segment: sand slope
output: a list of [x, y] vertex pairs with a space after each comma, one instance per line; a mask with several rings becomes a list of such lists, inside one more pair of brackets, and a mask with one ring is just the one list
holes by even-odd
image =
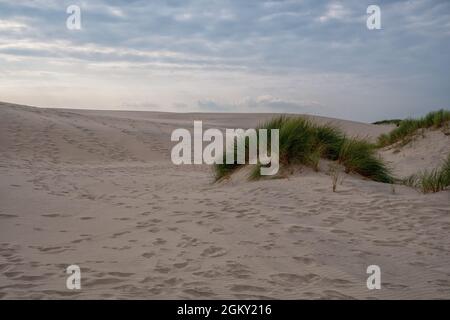
[[[409, 188], [377, 183], [346, 175], [335, 193], [331, 193], [331, 179], [324, 172], [316, 173], [306, 170], [289, 178], [254, 182], [232, 181], [216, 184], [209, 166], [174, 166], [170, 161], [170, 133], [177, 127], [191, 128], [193, 120], [203, 120], [206, 126], [231, 127], [251, 127], [272, 116], [261, 114], [184, 114], [43, 109], [4, 104], [0, 104], [0, 298], [130, 298], [149, 299], [172, 298], [361, 298], [450, 298], [450, 192], [422, 195]], [[351, 135], [368, 136], [371, 140], [391, 127], [314, 117], [316, 121], [332, 121]], [[82, 272], [82, 291], [67, 291], [65, 268], [71, 264], [79, 264]], [[369, 291], [366, 287], [366, 267], [371, 264], [380, 265], [382, 272], [382, 289]]]
[[424, 130], [415, 136], [410, 142], [405, 145], [399, 143], [383, 148], [381, 154], [393, 169], [393, 173], [400, 178], [404, 178], [417, 173], [418, 171], [429, 170], [435, 168], [440, 167], [450, 152], [450, 134], [443, 130], [440, 129], [436, 130]]

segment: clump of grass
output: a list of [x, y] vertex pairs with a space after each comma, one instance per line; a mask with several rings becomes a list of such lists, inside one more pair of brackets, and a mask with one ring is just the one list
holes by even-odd
[[388, 168], [385, 164], [376, 154], [376, 146], [364, 140], [360, 140], [355, 138], [346, 139], [341, 147], [338, 161], [345, 166], [346, 173], [355, 172], [372, 180], [380, 182], [393, 183], [393, 179]]
[[[215, 170], [216, 180], [219, 180], [223, 178], [227, 177], [235, 170], [240, 166], [237, 162], [236, 156], [234, 159], [234, 163], [230, 164], [226, 164], [226, 158], [227, 154], [224, 150], [223, 155], [223, 157], [222, 164], [215, 164], [214, 168]], [[234, 151], [233, 149], [234, 156], [237, 152], [237, 147], [236, 138], [234, 142]], [[247, 140], [246, 142], [246, 150], [247, 148]]]
[[400, 123], [403, 120], [399, 119], [387, 119], [389, 120], [384, 120], [373, 122], [372, 124], [378, 125], [387, 124], [394, 124], [398, 127]]
[[235, 163], [236, 164], [225, 164], [225, 160], [223, 164], [216, 164], [215, 166], [215, 170], [216, 180], [219, 180], [228, 176], [235, 170], [239, 167], [239, 165]]
[[[381, 182], [392, 183], [393, 179], [387, 167], [381, 159], [376, 156], [375, 146], [363, 140], [353, 139], [348, 138], [339, 130], [329, 125], [317, 125], [306, 119], [301, 117], [289, 117], [281, 116], [272, 119], [257, 128], [260, 129], [268, 129], [268, 141], [270, 141], [270, 129], [279, 129], [279, 151], [280, 167], [294, 165], [306, 165], [318, 171], [320, 159], [326, 159], [339, 162], [345, 167], [347, 172], [355, 172], [370, 179]], [[218, 164], [216, 167], [216, 178], [219, 179], [229, 174], [241, 165], [235, 164]], [[259, 166], [255, 166], [251, 174], [251, 179], [255, 179], [259, 178]]]
[[430, 170], [426, 170], [414, 175], [410, 176], [403, 181], [406, 185], [414, 187], [419, 189], [424, 193], [438, 192], [447, 189], [450, 185], [450, 153], [447, 158], [441, 167]]
[[320, 126], [316, 126], [316, 133], [319, 146], [323, 146], [323, 150], [322, 155], [326, 158], [332, 160], [337, 160], [338, 158], [343, 144], [346, 139], [343, 133], [336, 128], [328, 125], [324, 125]]
[[450, 111], [441, 109], [442, 110], [434, 111], [429, 113], [423, 117], [418, 119], [407, 119], [400, 121], [397, 128], [396, 128], [387, 134], [382, 134], [378, 139], [378, 146], [382, 147], [393, 144], [397, 142], [402, 141], [404, 144], [410, 141], [411, 137], [420, 129], [431, 128], [440, 128], [448, 126], [450, 119]]

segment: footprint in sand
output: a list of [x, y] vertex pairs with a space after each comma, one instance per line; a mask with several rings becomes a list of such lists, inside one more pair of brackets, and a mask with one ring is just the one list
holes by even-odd
[[238, 292], [266, 292], [267, 290], [265, 288], [256, 286], [248, 285], [232, 285], [230, 289], [231, 291]]
[[202, 252], [201, 256], [208, 257], [219, 257], [224, 255], [228, 253], [229, 252], [225, 249], [220, 247], [213, 246], [210, 246], [210, 247], [206, 249]]
[[196, 288], [194, 289], [187, 289], [183, 290], [183, 292], [198, 299], [201, 298], [210, 298], [215, 295], [209, 288]]
[[61, 214], [53, 213], [55, 214], [44, 214], [41, 216], [51, 218], [57, 217], [61, 217]]
[[17, 215], [9, 214], [0, 214], [0, 218], [15, 218], [19, 217]]
[[166, 243], [167, 241], [161, 238], [157, 238], [153, 243], [155, 245], [162, 245]]
[[288, 273], [278, 273], [280, 274], [275, 274], [270, 276], [273, 282], [283, 286], [300, 286], [312, 283], [320, 279], [320, 276], [316, 275], [317, 274], [310, 273], [303, 275], [294, 274]]
[[216, 278], [223, 275], [219, 272], [215, 270], [208, 270], [206, 271], [201, 271], [192, 273], [196, 276], [198, 276], [206, 278]]
[[146, 253], [142, 254], [142, 256], [148, 259], [154, 256], [155, 254], [152, 252], [148, 253]]
[[186, 267], [189, 263], [189, 261], [184, 261], [186, 262], [179, 263], [175, 263], [172, 265], [176, 268], [180, 268], [178, 269]]
[[309, 265], [313, 264], [315, 263], [314, 259], [306, 257], [293, 257], [293, 259], [304, 264]]
[[155, 270], [156, 272], [166, 274], [170, 272], [172, 270], [168, 267], [161, 266], [157, 266], [154, 268], [154, 272]]
[[352, 285], [354, 283], [350, 281], [343, 279], [337, 279], [339, 278], [333, 279], [327, 278], [322, 280], [322, 282], [326, 284], [326, 286], [344, 287], [348, 287]]

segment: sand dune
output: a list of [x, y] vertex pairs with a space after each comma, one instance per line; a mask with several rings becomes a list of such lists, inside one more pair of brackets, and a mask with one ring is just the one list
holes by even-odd
[[390, 165], [397, 177], [403, 177], [403, 178], [423, 170], [428, 170], [439, 167], [450, 152], [450, 135], [445, 133], [441, 130], [424, 130], [422, 133], [414, 137], [410, 142], [403, 146], [399, 146], [398, 144], [384, 148], [381, 153], [383, 157]]
[[[207, 166], [174, 166], [170, 160], [170, 133], [177, 127], [191, 128], [193, 120], [203, 120], [205, 125], [223, 128], [253, 127], [273, 115], [267, 114], [181, 114], [144, 112], [96, 111], [34, 108], [0, 103], [0, 298], [135, 298], [140, 299], [195, 298], [276, 298], [293, 299], [326, 298], [450, 298], [450, 191], [424, 195], [410, 188], [373, 182], [346, 174], [335, 192], [331, 192], [331, 178], [324, 172], [311, 172], [307, 169], [286, 179], [213, 183], [212, 169]], [[427, 137], [397, 152], [388, 149], [382, 153], [400, 176], [427, 165], [438, 163], [450, 144], [436, 132], [430, 132]], [[312, 116], [313, 121], [331, 122], [349, 134], [373, 139], [393, 128]], [[80, 265], [82, 274], [82, 290], [66, 290], [66, 267], [72, 264]], [[372, 264], [380, 265], [382, 273], [382, 290], [368, 290], [366, 268]]]

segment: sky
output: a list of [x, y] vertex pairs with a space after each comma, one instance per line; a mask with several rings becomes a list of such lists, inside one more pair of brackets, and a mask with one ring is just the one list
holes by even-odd
[[[194, 112], [273, 112], [306, 113], [368, 122], [383, 119], [417, 116], [442, 108], [450, 109], [450, 1], [418, 0], [411, 1], [361, 0], [335, 1], [307, 0], [206, 0], [127, 1], [111, 0], [68, 1], [62, 0], [0, 0], [0, 101], [4, 101], [43, 107]], [[366, 25], [367, 7], [373, 3], [381, 9], [381, 30], [369, 30]], [[71, 30], [66, 27], [67, 9], [72, 4], [81, 8], [81, 30]]]

